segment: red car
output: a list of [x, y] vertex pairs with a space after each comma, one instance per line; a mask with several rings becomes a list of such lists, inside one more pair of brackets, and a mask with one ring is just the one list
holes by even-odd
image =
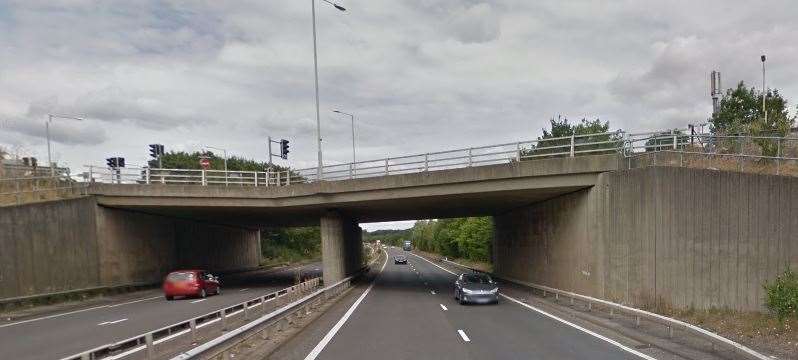
[[220, 284], [218, 278], [204, 270], [180, 270], [174, 271], [167, 275], [164, 281], [163, 287], [164, 295], [167, 300], [173, 300], [175, 296], [194, 297], [199, 297], [203, 298], [211, 294], [219, 295], [220, 291]]

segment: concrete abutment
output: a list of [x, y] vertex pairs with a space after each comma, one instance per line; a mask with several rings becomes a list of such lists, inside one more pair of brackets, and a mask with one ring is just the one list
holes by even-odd
[[218, 272], [232, 271], [256, 268], [260, 263], [260, 235], [259, 230], [193, 221], [99, 206], [93, 196], [84, 198], [36, 203], [18, 206], [0, 207], [0, 299], [40, 295], [82, 289], [123, 285], [158, 283], [168, 271], [180, 268], [202, 268]]
[[798, 269], [798, 178], [670, 167], [653, 167], [640, 169], [601, 173], [595, 186], [510, 211], [495, 216], [494, 269], [499, 276], [539, 284], [640, 307], [662, 307], [703, 309], [720, 308], [748, 311], [764, 311], [763, 283], [774, 279], [787, 268]]

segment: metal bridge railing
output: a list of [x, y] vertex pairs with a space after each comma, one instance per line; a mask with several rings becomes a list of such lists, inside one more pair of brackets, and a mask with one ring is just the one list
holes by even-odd
[[[355, 179], [510, 163], [536, 159], [604, 154], [618, 154], [630, 160], [658, 153], [677, 153], [685, 155], [740, 158], [775, 161], [778, 174], [783, 162], [798, 161], [798, 138], [763, 136], [732, 136], [712, 134], [691, 134], [682, 129], [636, 133], [620, 131], [540, 139], [403, 156], [329, 165], [323, 167], [321, 180], [330, 181]], [[317, 167], [283, 171], [241, 171], [162, 169], [139, 167], [115, 169], [99, 166], [88, 166], [88, 179], [95, 182], [127, 184], [175, 184], [213, 186], [254, 186], [258, 187], [281, 186], [318, 181]]]

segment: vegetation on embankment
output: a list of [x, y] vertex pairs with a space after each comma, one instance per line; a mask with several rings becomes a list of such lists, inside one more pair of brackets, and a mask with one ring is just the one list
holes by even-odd
[[262, 265], [267, 266], [273, 266], [319, 259], [321, 256], [321, 250], [320, 231], [319, 227], [299, 227], [295, 228], [272, 228], [261, 230], [261, 248], [263, 259]]
[[471, 217], [467, 218], [460, 218], [433, 220], [421, 220], [416, 222], [412, 228], [403, 230], [379, 230], [372, 232], [364, 232], [364, 241], [372, 242], [377, 240], [390, 245], [401, 246], [404, 240], [410, 240], [416, 249], [441, 255], [451, 259], [459, 259], [470, 262], [481, 263], [489, 263], [491, 259], [493, 231], [493, 225], [491, 217]]

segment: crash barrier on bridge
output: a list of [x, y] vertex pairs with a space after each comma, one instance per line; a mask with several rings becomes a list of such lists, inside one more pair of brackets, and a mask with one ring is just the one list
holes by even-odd
[[634, 133], [622, 131], [566, 136], [419, 154], [322, 166], [321, 178], [316, 168], [281, 171], [235, 171], [180, 169], [161, 169], [145, 167], [132, 167], [112, 169], [102, 166], [87, 166], [88, 171], [83, 174], [85, 181], [112, 183], [248, 186], [264, 187], [280, 186], [324, 180], [329, 181], [363, 178], [510, 163], [535, 159], [603, 154], [618, 154], [629, 159], [662, 152], [700, 156], [729, 157], [774, 161], [779, 170], [785, 161], [794, 164], [798, 159], [798, 137], [752, 136], [747, 135], [729, 136], [715, 134], [687, 133], [685, 128], [661, 131]]
[[230, 354], [234, 352], [241, 346], [253, 340], [267, 340], [278, 331], [282, 331], [296, 319], [309, 315], [313, 309], [320, 307], [328, 300], [337, 296], [352, 286], [353, 281], [360, 276], [368, 272], [370, 268], [380, 257], [376, 256], [368, 265], [361, 268], [356, 274], [335, 283], [297, 300], [275, 311], [244, 325], [213, 340], [172, 358], [172, 360], [190, 359], [201, 355], [204, 359], [218, 359], [222, 360], [231, 358]]
[[[668, 337], [673, 337], [675, 330], [679, 330], [704, 340], [711, 344], [713, 349], [724, 349], [749, 359], [764, 360], [771, 359], [743, 345], [691, 324], [657, 314], [623, 305], [608, 301], [540, 285], [492, 275], [491, 276], [513, 283], [539, 291], [545, 298], [552, 294], [557, 302], [562, 297], [570, 300], [570, 304], [574, 306], [574, 301], [579, 301], [585, 304], [588, 311], [601, 309], [609, 312], [612, 317], [617, 314], [634, 317], [636, 326], [640, 326], [640, 321], [644, 320], [664, 326], [668, 332]], [[471, 271], [478, 272], [483, 272], [443, 258], [442, 261]], [[594, 304], [599, 306], [594, 308]]]
[[227, 324], [231, 317], [241, 314], [246, 320], [254, 315], [254, 307], [261, 306], [260, 312], [266, 311], [266, 304], [279, 299], [291, 300], [293, 305], [299, 300], [304, 292], [314, 289], [319, 286], [321, 279], [317, 277], [293, 286], [251, 299], [247, 301], [152, 331], [120, 341], [98, 347], [61, 359], [62, 360], [90, 360], [101, 359], [109, 357], [120, 358], [144, 350], [146, 359], [155, 359], [155, 346], [159, 344], [187, 334], [191, 336], [193, 342], [197, 336], [197, 330], [213, 323], [220, 322], [223, 330], [227, 331]]

